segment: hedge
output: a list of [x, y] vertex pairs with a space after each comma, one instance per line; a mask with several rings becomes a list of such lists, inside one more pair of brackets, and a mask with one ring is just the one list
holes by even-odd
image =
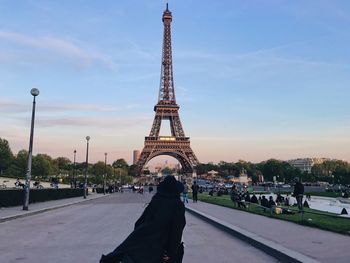
[[[76, 197], [83, 196], [83, 189], [77, 189], [63, 188], [61, 189], [30, 189], [29, 203], [41, 202], [45, 201]], [[18, 206], [23, 204], [24, 194], [24, 190], [13, 189], [11, 190], [0, 190], [0, 207]]]

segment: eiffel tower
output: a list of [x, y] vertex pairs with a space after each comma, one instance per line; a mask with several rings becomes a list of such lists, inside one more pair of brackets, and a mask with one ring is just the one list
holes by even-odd
[[[190, 174], [194, 172], [195, 166], [199, 164], [199, 162], [190, 146], [190, 138], [185, 136], [179, 116], [179, 107], [176, 103], [175, 94], [173, 75], [171, 36], [171, 31], [172, 13], [169, 11], [167, 3], [162, 19], [164, 25], [163, 44], [162, 52], [161, 75], [160, 86], [159, 90], [158, 103], [154, 106], [155, 116], [149, 136], [145, 137], [144, 147], [136, 164], [140, 174], [145, 166], [151, 159], [160, 155], [166, 155], [171, 156], [178, 160], [182, 167], [182, 174]], [[171, 136], [159, 136], [162, 120], [169, 120], [170, 124]]]

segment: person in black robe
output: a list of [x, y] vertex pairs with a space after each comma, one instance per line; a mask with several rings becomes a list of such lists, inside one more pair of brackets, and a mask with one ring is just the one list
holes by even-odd
[[179, 182], [172, 176], [167, 176], [158, 186], [157, 191], [139, 219], [136, 221], [134, 231], [127, 237], [125, 241], [121, 244], [112, 252], [106, 255], [102, 255], [99, 263], [159, 263], [163, 262], [170, 263], [181, 263], [183, 255], [182, 233], [186, 223], [185, 216], [185, 208], [183, 203], [180, 198], [180, 194], [183, 190], [183, 184]]

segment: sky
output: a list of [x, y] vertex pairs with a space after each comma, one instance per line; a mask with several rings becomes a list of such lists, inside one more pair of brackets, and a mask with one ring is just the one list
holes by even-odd
[[[239, 160], [258, 162], [271, 158], [284, 160], [306, 157], [324, 157], [350, 160], [350, 11], [350, 1], [324, 0], [253, 0], [249, 1], [227, 0], [170, 0], [169, 7], [173, 14], [172, 39], [175, 93], [185, 134], [191, 138], [191, 146], [200, 162], [235, 162]], [[104, 159], [104, 153], [108, 152], [108, 163], [121, 157], [132, 162], [132, 150], [143, 148], [144, 138], [149, 134], [154, 116], [153, 108], [158, 98], [163, 27], [161, 18], [165, 7], [165, 0], [74, 0], [47, 1], [41, 0], [0, 0], [0, 137], [8, 140], [14, 153], [22, 149], [28, 149], [32, 103], [31, 88], [39, 88], [40, 94], [37, 98], [33, 154], [45, 153], [55, 157], [64, 156], [73, 159], [73, 149], [77, 149], [77, 161], [84, 161], [87, 135], [91, 137], [89, 154], [91, 163]], [[161, 133], [166, 136], [169, 129], [164, 121]]]

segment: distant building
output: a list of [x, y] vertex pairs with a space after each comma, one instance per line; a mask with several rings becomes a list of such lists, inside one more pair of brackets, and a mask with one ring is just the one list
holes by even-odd
[[302, 172], [306, 172], [311, 173], [311, 169], [313, 165], [318, 164], [320, 164], [328, 160], [331, 160], [328, 158], [297, 158], [299, 159], [288, 160], [287, 162], [294, 167], [299, 168]]
[[135, 165], [140, 157], [140, 151], [138, 150], [134, 150], [133, 153], [133, 164]]

